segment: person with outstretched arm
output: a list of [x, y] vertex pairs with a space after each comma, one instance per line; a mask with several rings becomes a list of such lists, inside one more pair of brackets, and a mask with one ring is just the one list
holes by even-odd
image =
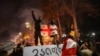
[[35, 23], [35, 34], [34, 32], [35, 43], [36, 47], [38, 44], [38, 36], [40, 39], [40, 44], [43, 45], [43, 42], [41, 34], [41, 28], [40, 30], [41, 25], [41, 21], [40, 16], [37, 20], [34, 14], [34, 11], [32, 11], [32, 16]]

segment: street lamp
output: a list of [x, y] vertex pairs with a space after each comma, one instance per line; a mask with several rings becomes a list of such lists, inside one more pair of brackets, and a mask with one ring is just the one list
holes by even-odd
[[22, 34], [22, 32], [17, 33], [21, 36]]
[[93, 32], [93, 33], [90, 34], [93, 36], [97, 35]]
[[31, 28], [31, 26], [29, 22], [25, 22], [25, 27], [29, 29]]

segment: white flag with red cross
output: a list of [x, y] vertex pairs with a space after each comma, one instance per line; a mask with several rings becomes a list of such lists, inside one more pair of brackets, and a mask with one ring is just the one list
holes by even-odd
[[62, 56], [76, 56], [77, 54], [77, 44], [74, 40], [70, 38], [66, 38], [64, 42], [64, 44], [62, 50]]
[[50, 35], [54, 35], [58, 34], [57, 27], [56, 25], [50, 25]]
[[42, 24], [41, 27], [41, 35], [44, 36], [50, 36], [50, 30], [49, 25], [45, 24]]

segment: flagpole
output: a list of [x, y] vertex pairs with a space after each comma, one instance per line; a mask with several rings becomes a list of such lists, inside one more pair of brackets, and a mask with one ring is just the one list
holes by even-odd
[[[58, 13], [57, 12], [57, 17], [58, 25], [59, 35], [59, 39], [61, 39], [62, 32], [61, 29], [61, 23], [60, 22]], [[61, 41], [60, 40], [60, 42], [61, 42]]]

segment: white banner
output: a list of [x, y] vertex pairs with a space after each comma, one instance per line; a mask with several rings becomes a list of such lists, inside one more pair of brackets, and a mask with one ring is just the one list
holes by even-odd
[[62, 48], [62, 44], [60, 44], [58, 48], [57, 45], [49, 45], [39, 46], [35, 46], [25, 47], [24, 50], [23, 56], [61, 56]]

